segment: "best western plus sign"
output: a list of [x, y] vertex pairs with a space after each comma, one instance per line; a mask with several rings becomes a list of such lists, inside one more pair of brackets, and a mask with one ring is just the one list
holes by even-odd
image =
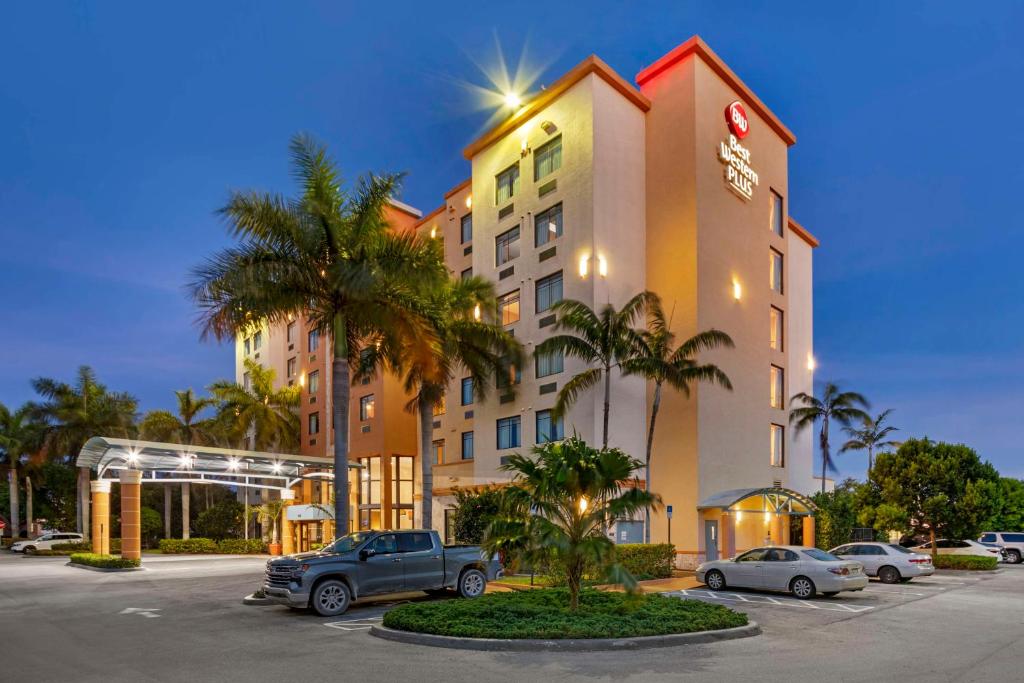
[[725, 166], [725, 177], [730, 188], [745, 200], [751, 200], [754, 188], [759, 184], [758, 174], [750, 167], [751, 151], [738, 142], [749, 133], [749, 120], [741, 103], [735, 100], [724, 110], [730, 133], [728, 140], [720, 142], [718, 153], [718, 158]]

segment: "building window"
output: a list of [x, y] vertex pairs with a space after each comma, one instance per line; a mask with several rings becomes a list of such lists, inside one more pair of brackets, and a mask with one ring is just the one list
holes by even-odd
[[474, 404], [473, 380], [470, 376], [461, 380], [461, 405], [465, 406]]
[[498, 316], [501, 325], [505, 326], [516, 323], [520, 320], [520, 290], [515, 290], [498, 298]]
[[253, 350], [258, 352], [261, 348], [262, 344], [262, 333], [263, 332], [259, 331], [254, 334], [253, 338]]
[[373, 418], [375, 414], [375, 405], [374, 394], [368, 395], [360, 398], [360, 405], [359, 409], [361, 421], [365, 421]]
[[316, 330], [311, 330], [308, 334], [307, 340], [308, 342], [308, 353], [315, 353], [318, 349], [319, 345], [320, 333]]
[[308, 415], [308, 434], [311, 436], [319, 433], [320, 430], [319, 413], [312, 413]]
[[497, 420], [497, 448], [500, 450], [520, 447], [521, 443], [521, 416], [514, 416]]
[[779, 351], [783, 350], [783, 327], [784, 315], [782, 310], [772, 306], [770, 309], [770, 349]]
[[770, 424], [770, 465], [778, 467], [784, 467], [784, 427], [776, 424]]
[[545, 211], [536, 215], [534, 223], [535, 225], [535, 246], [539, 247], [561, 236], [563, 231], [562, 205], [558, 204]]
[[560, 440], [564, 438], [563, 418], [553, 419], [551, 410], [543, 410], [536, 413], [536, 443], [541, 444]]
[[444, 527], [445, 531], [444, 542], [446, 545], [455, 543], [455, 508], [446, 508], [444, 511]]
[[506, 389], [521, 383], [521, 368], [511, 363], [503, 363], [502, 367], [497, 374], [496, 381], [496, 385], [498, 389]]
[[770, 204], [770, 230], [775, 234], [779, 236], [783, 236], [784, 216], [784, 206], [782, 197], [772, 189], [769, 194]]
[[360, 470], [359, 504], [361, 529], [382, 529], [381, 512], [381, 460], [379, 456], [359, 458]]
[[393, 455], [391, 459], [392, 524], [392, 529], [413, 529], [414, 456]]
[[535, 181], [540, 179], [559, 169], [561, 165], [562, 151], [562, 141], [560, 135], [537, 149], [534, 155], [534, 161]]
[[519, 187], [519, 165], [518, 162], [496, 175], [496, 204], [500, 206], [511, 199], [518, 193]]
[[472, 241], [472, 214], [471, 213], [464, 215], [461, 219], [461, 243], [465, 244]]
[[773, 364], [770, 369], [770, 407], [775, 408], [782, 409], [784, 401], [783, 397], [784, 387], [784, 369]]
[[461, 272], [460, 276], [462, 280], [466, 280], [473, 277], [473, 270], [471, 266]]
[[293, 321], [288, 324], [286, 330], [286, 338], [288, 344], [294, 344], [296, 339], [297, 331], [297, 322]]
[[783, 293], [783, 255], [774, 249], [770, 249], [770, 286], [772, 290], [778, 293]]
[[563, 372], [564, 358], [562, 351], [553, 351], [548, 353], [537, 354], [535, 361], [536, 369], [536, 377], [541, 378]]
[[318, 393], [319, 387], [319, 370], [308, 373], [308, 391], [310, 394], [314, 394]]
[[463, 432], [461, 436], [461, 460], [470, 460], [474, 459], [474, 431], [469, 431], [467, 432]]
[[538, 280], [536, 284], [536, 313], [540, 313], [548, 310], [556, 303], [562, 300], [563, 286], [562, 273], [559, 272]]
[[432, 442], [432, 462], [435, 464], [442, 464], [444, 461], [445, 441], [443, 440], [437, 440]]
[[519, 244], [520, 230], [518, 226], [496, 237], [496, 265], [500, 266], [518, 257], [520, 252]]
[[251, 351], [251, 343], [250, 338], [245, 338], [244, 341], [244, 353], [245, 355], [249, 355]]
[[446, 397], [442, 395], [438, 401], [434, 404], [432, 408], [432, 412], [433, 416], [438, 416], [446, 414]]
[[252, 386], [251, 380], [251, 376], [249, 372], [245, 372], [243, 375], [243, 386], [246, 391], [250, 391]]
[[286, 370], [286, 374], [287, 378], [291, 378], [296, 375], [297, 367], [297, 359], [294, 357], [287, 359]]

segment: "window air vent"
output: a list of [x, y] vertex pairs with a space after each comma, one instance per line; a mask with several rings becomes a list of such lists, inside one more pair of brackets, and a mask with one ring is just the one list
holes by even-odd
[[474, 411], [472, 410], [466, 410], [464, 414], [464, 419], [472, 419], [474, 416]]
[[499, 210], [498, 216], [499, 220], [500, 220], [510, 215], [514, 212], [514, 205], [515, 204], [511, 203]]
[[513, 275], [514, 273], [514, 266], [509, 267], [499, 272], [499, 280], [502, 280]]
[[468, 255], [472, 254], [473, 250], [473, 249], [472, 245], [470, 245], [464, 248], [464, 255]]
[[553, 179], [550, 181], [542, 185], [538, 188], [538, 196], [543, 197], [557, 189], [557, 179]]
[[773, 487], [777, 488], [781, 488], [782, 486], [782, 480], [780, 479], [777, 479], [773, 480]]
[[552, 325], [556, 322], [556, 315], [552, 314], [544, 317], [545, 318], [540, 319], [539, 324], [539, 328], [541, 328]]
[[556, 247], [552, 247], [541, 252], [540, 253], [538, 259], [539, 262], [542, 262], [555, 256], [556, 254]]
[[539, 386], [539, 394], [543, 395], [546, 394], [553, 393], [557, 391], [557, 382], [553, 382]]
[[371, 425], [367, 424], [361, 426], [361, 433], [369, 433], [371, 430]]

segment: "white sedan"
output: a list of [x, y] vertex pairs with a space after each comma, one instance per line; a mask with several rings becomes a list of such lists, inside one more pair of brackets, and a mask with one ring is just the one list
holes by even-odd
[[701, 563], [696, 572], [696, 579], [716, 591], [731, 587], [739, 587], [788, 592], [801, 599], [811, 599], [819, 592], [830, 597], [842, 591], [861, 591], [868, 585], [868, 578], [859, 562], [845, 561], [820, 549], [797, 546], [771, 546], [750, 550], [734, 558]]
[[[962, 555], [988, 557], [995, 557], [1000, 561], [1004, 560], [1002, 547], [985, 545], [972, 540], [958, 540], [936, 539], [936, 553], [943, 555]], [[913, 551], [925, 554], [931, 554], [932, 550], [930, 541], [909, 549]]]
[[934, 569], [930, 555], [914, 552], [896, 544], [872, 542], [858, 542], [840, 546], [829, 551], [832, 554], [843, 559], [857, 561], [863, 565], [865, 573], [870, 576], [877, 576], [882, 583], [908, 582], [915, 577], [933, 575]]

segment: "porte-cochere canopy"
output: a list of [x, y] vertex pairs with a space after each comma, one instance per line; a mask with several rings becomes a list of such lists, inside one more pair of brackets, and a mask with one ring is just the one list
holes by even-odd
[[707, 498], [698, 504], [698, 510], [711, 509], [720, 509], [731, 512], [763, 512], [794, 515], [815, 516], [816, 506], [808, 497], [793, 490], [781, 487], [768, 487], [766, 488], [747, 488], [722, 491]]

